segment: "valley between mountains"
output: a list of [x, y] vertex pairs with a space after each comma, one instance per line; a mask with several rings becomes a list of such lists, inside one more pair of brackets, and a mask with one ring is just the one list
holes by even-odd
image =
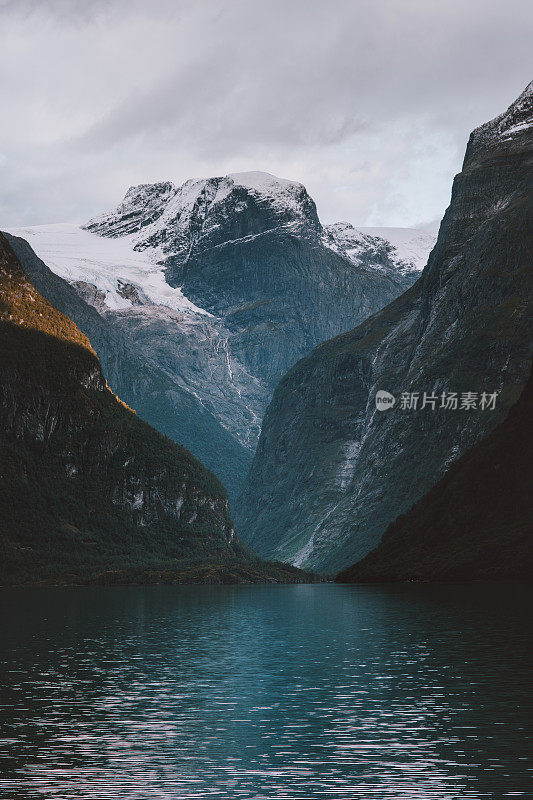
[[[513, 411], [527, 381], [532, 358], [532, 268], [533, 82], [506, 111], [473, 132], [437, 238], [421, 229], [360, 229], [349, 223], [322, 225], [314, 202], [303, 185], [257, 171], [191, 181], [179, 186], [166, 182], [131, 187], [117, 208], [81, 224], [60, 224], [14, 229], [0, 238], [0, 293], [2, 456], [0, 467], [2, 581], [287, 582], [317, 579], [303, 569], [350, 580], [519, 576], [529, 567], [521, 554], [531, 534], [529, 483], [514, 482], [520, 509], [512, 532], [505, 530], [505, 506], [490, 507], [497, 488], [486, 497], [476, 484], [476, 463], [492, 454], [507, 474], [521, 473], [512, 455], [505, 455], [505, 440], [527, 441], [527, 391]], [[451, 393], [496, 394], [495, 408], [401, 407], [400, 396], [425, 392], [436, 399]], [[461, 557], [448, 561], [435, 534], [440, 524]], [[392, 392], [397, 404], [382, 414], [374, 405], [377, 390]], [[475, 515], [466, 498], [484, 497], [488, 515]], [[501, 571], [495, 567], [500, 539], [506, 554]], [[484, 552], [483, 569], [476, 571], [474, 550]], [[458, 506], [451, 511], [439, 492]]]

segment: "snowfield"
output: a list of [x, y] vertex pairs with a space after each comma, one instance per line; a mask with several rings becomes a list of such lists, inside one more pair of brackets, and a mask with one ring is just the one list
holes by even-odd
[[378, 237], [386, 240], [395, 248], [398, 260], [409, 262], [417, 269], [421, 270], [425, 267], [429, 255], [436, 241], [437, 233], [427, 231], [414, 228], [380, 227], [360, 227], [356, 229], [364, 234], [374, 237]]
[[163, 266], [157, 264], [158, 250], [137, 252], [133, 249], [135, 242], [131, 235], [118, 238], [102, 237], [84, 230], [77, 224], [62, 223], [56, 224], [10, 229], [9, 233], [27, 240], [35, 252], [53, 272], [70, 282], [82, 281], [91, 284], [104, 293], [106, 306], [111, 310], [124, 310], [133, 306], [132, 301], [122, 295], [124, 285], [134, 286], [150, 303], [188, 314], [211, 316], [208, 312], [196, 306], [185, 297], [180, 289], [169, 286], [165, 279]]
[[[384, 254], [384, 248], [388, 249], [391, 262], [399, 272], [409, 272], [414, 273], [422, 271], [426, 264], [437, 237], [437, 233], [413, 228], [375, 227], [355, 227], [349, 222], [339, 222], [324, 226], [324, 244], [349, 259], [356, 264], [367, 254], [373, 251], [377, 257], [380, 252]], [[379, 257], [376, 261], [375, 269], [379, 269]]]

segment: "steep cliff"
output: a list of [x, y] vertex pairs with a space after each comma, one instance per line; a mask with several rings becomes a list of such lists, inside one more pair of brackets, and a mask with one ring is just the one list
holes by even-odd
[[[394, 298], [415, 280], [433, 243], [431, 236], [413, 233], [418, 245], [404, 253], [382, 237], [360, 232], [347, 224], [322, 227], [314, 203], [302, 185], [258, 172], [187, 182], [178, 188], [169, 183], [131, 187], [119, 207], [81, 227], [60, 225], [20, 230], [46, 264], [71, 284], [81, 298], [92, 305], [106, 328], [106, 336], [96, 336], [89, 330], [87, 314], [69, 301], [67, 308], [41, 267], [39, 290], [67, 313], [91, 338], [113, 389], [145, 418], [170, 437], [184, 444], [223, 480], [231, 496], [235, 496], [250, 465], [258, 438], [262, 417], [276, 383], [288, 368], [320, 341], [350, 328]], [[18, 251], [30, 275], [39, 270], [23, 247]], [[122, 342], [118, 360], [111, 339]]]
[[[265, 416], [257, 452], [235, 514], [242, 536], [260, 553], [323, 570], [338, 570], [358, 560], [376, 546], [389, 523], [406, 510], [434, 485], [454, 461], [500, 422], [520, 394], [528, 375], [531, 356], [533, 227], [532, 220], [533, 90], [532, 83], [505, 113], [472, 133], [461, 173], [455, 178], [450, 205], [443, 219], [436, 244], [421, 278], [405, 294], [351, 332], [324, 343], [296, 365], [280, 382]], [[376, 409], [375, 399], [378, 389], [394, 394], [397, 403], [384, 412]], [[417, 410], [406, 408], [401, 394], [420, 393]], [[494, 407], [481, 400], [483, 394], [497, 395]], [[478, 399], [474, 406], [462, 400], [469, 391]], [[448, 398], [452, 392], [458, 393], [458, 408]], [[424, 405], [423, 394], [437, 399]]]
[[422, 580], [531, 579], [533, 572], [533, 471], [531, 467], [531, 453], [533, 449], [533, 376], [528, 383], [516, 405], [511, 408], [505, 421], [452, 465], [443, 478], [409, 511], [390, 525], [377, 548], [360, 561], [337, 576], [339, 582]]
[[238, 541], [231, 519], [226, 493], [219, 481], [192, 455], [151, 428], [110, 391], [89, 340], [72, 321], [40, 295], [25, 274], [6, 238], [0, 233], [0, 577], [3, 583], [53, 579], [87, 579], [101, 572], [115, 572], [115, 579], [129, 570], [166, 570], [176, 579], [179, 573], [216, 572], [236, 564], [248, 574], [268, 575], [269, 567], [259, 564]]

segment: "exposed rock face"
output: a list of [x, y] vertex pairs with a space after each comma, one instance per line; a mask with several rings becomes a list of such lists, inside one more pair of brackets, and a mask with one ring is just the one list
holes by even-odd
[[[441, 224], [438, 241], [421, 278], [406, 293], [356, 329], [319, 346], [283, 378], [266, 413], [256, 456], [235, 513], [242, 536], [260, 553], [328, 571], [339, 570], [361, 558], [377, 545], [386, 527], [434, 485], [452, 463], [500, 422], [525, 385], [531, 358], [533, 225], [532, 218], [533, 83], [506, 113], [471, 134], [462, 171], [455, 179], [450, 205]], [[440, 408], [442, 392], [498, 393], [495, 410]], [[438, 396], [435, 411], [429, 404], [415, 411], [400, 408], [402, 392], [421, 392]], [[376, 391], [385, 389], [397, 398], [396, 406], [383, 413], [375, 409]]]
[[[382, 238], [359, 233], [348, 224], [322, 228], [314, 203], [303, 186], [262, 173], [249, 173], [189, 182], [178, 188], [166, 183], [131, 188], [118, 209], [89, 222], [83, 231], [71, 225], [21, 230], [47, 265], [70, 282], [87, 302], [92, 304], [115, 337], [121, 338], [129, 366], [117, 362], [104, 338], [98, 341], [89, 333], [113, 387], [139, 414], [172, 438], [188, 447], [223, 480], [232, 497], [237, 492], [253, 458], [263, 414], [276, 384], [286, 370], [321, 341], [343, 331], [372, 314], [412, 284], [423, 264], [399, 255], [395, 247]], [[71, 317], [85, 330], [86, 313], [78, 317], [74, 311]], [[420, 250], [427, 255], [433, 242], [429, 235]], [[39, 290], [49, 296], [43, 279]]]
[[533, 471], [531, 467], [531, 453], [533, 449], [533, 377], [530, 378], [523, 393], [502, 424], [454, 463], [444, 477], [406, 514], [401, 516], [387, 529], [379, 546], [358, 563], [336, 577], [340, 582], [423, 580], [531, 579], [533, 571]]
[[226, 493], [217, 479], [192, 455], [145, 424], [109, 390], [90, 342], [72, 321], [40, 295], [24, 273], [6, 238], [0, 234], [0, 495], [2, 579], [10, 581], [52, 577], [67, 572], [86, 574], [99, 569], [152, 564], [171, 559], [204, 562], [235, 558], [248, 559], [234, 532]]

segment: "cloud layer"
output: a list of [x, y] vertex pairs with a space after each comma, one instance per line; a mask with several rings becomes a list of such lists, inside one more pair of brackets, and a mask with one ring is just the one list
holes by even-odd
[[323, 221], [347, 219], [358, 224], [413, 225], [440, 217], [448, 201], [451, 179], [460, 166], [469, 130], [505, 109], [531, 79], [532, 18], [527, 0], [447, 0], [441, 4], [418, 0], [219, 0], [47, 0], [0, 0], [0, 101], [4, 119], [0, 133], [0, 226], [84, 219], [116, 204], [130, 184], [165, 179], [176, 181], [257, 168], [304, 182], [316, 200]]

